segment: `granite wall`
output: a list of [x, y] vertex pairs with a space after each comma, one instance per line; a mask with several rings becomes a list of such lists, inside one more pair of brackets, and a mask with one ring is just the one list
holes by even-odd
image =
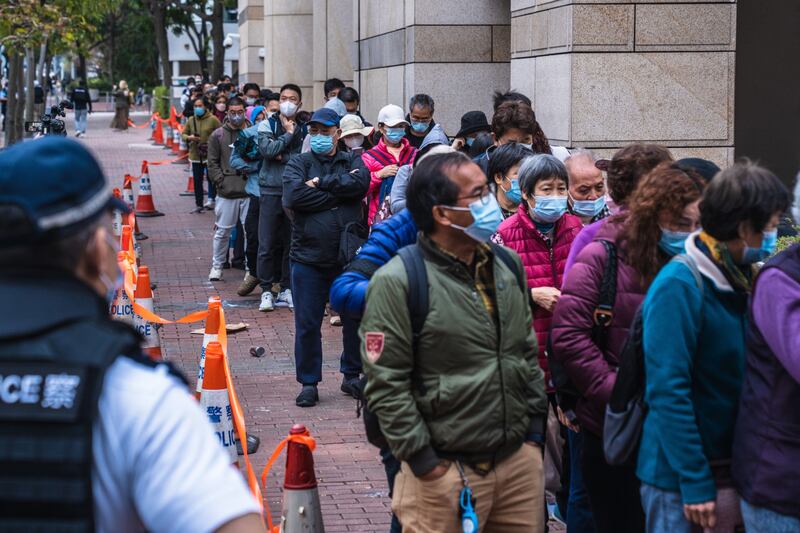
[[241, 83], [254, 82], [262, 84], [264, 80], [264, 58], [259, 58], [259, 50], [264, 47], [264, 0], [238, 0], [239, 46], [239, 79]]

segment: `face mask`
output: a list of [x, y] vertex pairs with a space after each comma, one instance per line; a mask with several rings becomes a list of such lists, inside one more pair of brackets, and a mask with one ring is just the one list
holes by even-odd
[[267, 113], [267, 118], [270, 118], [274, 116], [276, 112], [274, 111], [270, 111], [268, 112]]
[[256, 98], [252, 97], [246, 97], [245, 100], [247, 106], [251, 106], [255, 105], [256, 101]]
[[229, 122], [234, 126], [237, 127], [241, 126], [244, 122], [245, 118], [244, 115], [229, 115], [228, 118]]
[[475, 138], [469, 137], [468, 136], [465, 140], [465, 142], [466, 146], [470, 147], [473, 145]]
[[777, 241], [777, 229], [767, 232], [763, 232], [762, 237], [762, 244], [760, 248], [754, 248], [750, 247], [746, 244], [743, 252], [742, 263], [745, 264], [753, 264], [767, 259], [775, 250]]
[[452, 227], [462, 230], [468, 236], [479, 242], [487, 242], [496, 231], [498, 227], [503, 220], [502, 212], [493, 194], [487, 194], [487, 195], [469, 204], [469, 207], [447, 207], [447, 209], [458, 211], [468, 211], [472, 214], [473, 222], [470, 226], [464, 227], [452, 223]]
[[226, 110], [226, 104], [224, 103], [216, 103], [216, 105], [215, 106], [218, 111], [223, 112]]
[[235, 97], [237, 93], [235, 91], [231, 91], [229, 94], [229, 98], [233, 98]]
[[685, 243], [691, 232], [686, 232], [674, 231], [663, 228], [661, 228], [661, 236], [658, 243], [659, 248], [669, 256], [674, 256], [684, 252], [685, 250]]
[[411, 127], [414, 132], [419, 133], [423, 133], [427, 131], [429, 127], [430, 123], [428, 122], [423, 122], [411, 121]]
[[566, 212], [567, 206], [567, 196], [535, 196], [535, 206], [533, 210], [533, 216], [537, 221], [545, 223], [552, 223], [558, 220]]
[[400, 143], [405, 136], [405, 129], [401, 127], [402, 128], [387, 128], [385, 136], [391, 143], [395, 144]]
[[312, 151], [317, 154], [328, 154], [333, 148], [334, 144], [332, 136], [318, 134], [316, 135], [311, 135], [310, 144]]
[[205, 113], [205, 109], [201, 107], [195, 107], [194, 110], [194, 115], [197, 117], [202, 117]]
[[601, 196], [595, 200], [589, 200], [581, 201], [572, 199], [572, 211], [577, 215], [585, 217], [593, 217], [599, 214], [605, 206], [605, 197]]
[[290, 118], [294, 116], [297, 110], [298, 106], [294, 103], [288, 100], [280, 103], [280, 112], [284, 117]]
[[521, 192], [518, 179], [512, 179], [510, 188], [507, 190], [501, 188], [505, 194], [507, 199], [515, 204], [521, 203], [522, 199]]
[[520, 147], [521, 146], [524, 147], [530, 150], [533, 150], [532, 145], [532, 143], [518, 143]]
[[363, 146], [364, 139], [363, 135], [357, 134], [356, 135], [352, 135], [345, 138], [344, 141], [348, 148], [353, 149]]

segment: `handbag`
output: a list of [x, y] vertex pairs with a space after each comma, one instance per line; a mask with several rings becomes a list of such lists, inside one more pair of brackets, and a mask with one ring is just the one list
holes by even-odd
[[[208, 142], [201, 142], [197, 141], [197, 151], [201, 159], [206, 160], [208, 153]], [[196, 117], [192, 117], [194, 122], [193, 133], [197, 135], [198, 131]]]

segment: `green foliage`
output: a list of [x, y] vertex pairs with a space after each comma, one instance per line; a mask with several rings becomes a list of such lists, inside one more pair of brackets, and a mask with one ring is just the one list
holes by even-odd
[[158, 112], [161, 117], [165, 119], [169, 117], [170, 109], [170, 105], [169, 88], [165, 86], [159, 86], [154, 88], [153, 92], [154, 94], [154, 111]]
[[[797, 243], [800, 243], [800, 235], [792, 237], [788, 236], [779, 238], [776, 245], [776, 249], [775, 254], [776, 254], [784, 250]], [[796, 226], [795, 228], [800, 234], [800, 226]]]
[[125, 79], [134, 90], [140, 86], [148, 88], [156, 86], [159, 80], [158, 65], [158, 53], [152, 20], [146, 6], [139, 0], [127, 2], [121, 19], [116, 26], [116, 35], [114, 65], [114, 76], [119, 79]]
[[103, 78], [90, 78], [87, 82], [87, 87], [90, 89], [96, 89], [102, 92], [110, 92], [113, 87], [113, 83], [107, 79]]

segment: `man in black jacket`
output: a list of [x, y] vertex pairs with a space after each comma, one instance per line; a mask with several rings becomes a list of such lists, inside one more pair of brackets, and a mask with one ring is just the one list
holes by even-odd
[[[322, 108], [314, 112], [307, 128], [311, 137], [311, 151], [292, 158], [287, 165], [283, 175], [283, 204], [293, 215], [293, 231], [290, 249], [291, 283], [294, 294], [295, 316], [295, 358], [297, 379], [303, 386], [295, 404], [302, 407], [310, 407], [318, 402], [317, 383], [321, 381], [322, 362], [321, 325], [331, 285], [342, 269], [347, 258], [340, 255], [341, 236], [348, 224], [363, 222], [362, 201], [369, 187], [370, 175], [360, 157], [348, 152], [336, 150], [341, 133], [338, 115], [331, 109]], [[344, 346], [339, 369], [344, 375], [341, 390], [353, 396], [361, 369], [357, 326], [349, 317], [342, 316]]]
[[87, 114], [92, 112], [92, 104], [89, 91], [83, 79], [78, 79], [77, 85], [72, 90], [69, 95], [69, 99], [73, 106], [74, 110], [76, 137], [85, 136], [87, 124]]

